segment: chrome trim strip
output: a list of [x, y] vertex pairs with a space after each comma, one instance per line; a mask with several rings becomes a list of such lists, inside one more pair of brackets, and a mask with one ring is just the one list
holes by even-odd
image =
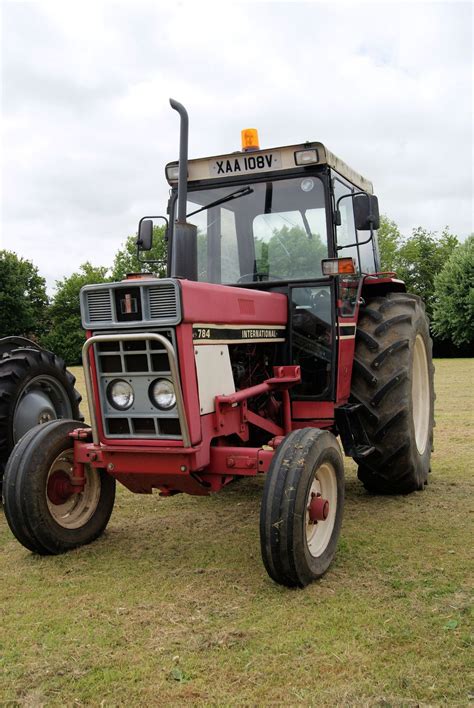
[[99, 438], [96, 413], [93, 403], [94, 399], [92, 380], [88, 357], [90, 347], [95, 343], [117, 341], [137, 341], [154, 340], [158, 342], [163, 346], [167, 353], [169, 358], [170, 370], [175, 388], [176, 396], [176, 405], [181, 429], [181, 433], [184, 447], [190, 447], [191, 443], [190, 438], [178, 368], [174, 349], [170, 342], [162, 335], [155, 333], [135, 333], [125, 334], [116, 333], [118, 334], [100, 335], [94, 335], [87, 340], [83, 346], [82, 351], [82, 358], [91, 424], [92, 436], [94, 444], [99, 445]]

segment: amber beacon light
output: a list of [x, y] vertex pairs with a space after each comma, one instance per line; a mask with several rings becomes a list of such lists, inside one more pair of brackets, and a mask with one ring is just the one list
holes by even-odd
[[258, 133], [257, 129], [252, 128], [248, 128], [241, 131], [242, 150], [247, 152], [248, 151], [252, 151], [259, 150], [259, 142]]

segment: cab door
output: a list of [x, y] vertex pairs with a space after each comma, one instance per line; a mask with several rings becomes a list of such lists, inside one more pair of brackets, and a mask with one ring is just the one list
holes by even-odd
[[317, 400], [334, 401], [336, 359], [335, 300], [334, 280], [332, 279], [290, 286], [289, 296], [290, 308], [290, 342], [292, 363], [301, 366], [302, 383], [292, 389], [292, 400]]

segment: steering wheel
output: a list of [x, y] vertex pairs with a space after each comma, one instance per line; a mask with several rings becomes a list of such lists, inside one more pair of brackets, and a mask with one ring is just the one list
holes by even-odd
[[330, 297], [330, 293], [329, 288], [320, 288], [317, 294], [314, 294], [314, 292], [312, 297], [314, 301], [320, 300], [327, 301]]

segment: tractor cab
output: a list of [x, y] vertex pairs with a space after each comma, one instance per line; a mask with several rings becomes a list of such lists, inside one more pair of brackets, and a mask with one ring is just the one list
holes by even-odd
[[[363, 274], [376, 273], [379, 264], [374, 231], [378, 226], [378, 206], [371, 183], [348, 166], [319, 142], [314, 142], [261, 150], [256, 129], [242, 130], [242, 151], [187, 161], [185, 185], [179, 183], [179, 162], [168, 163], [165, 173], [172, 192], [168, 204], [169, 228], [168, 276], [201, 282], [282, 293], [288, 297], [289, 335], [277, 355], [287, 364], [299, 364], [303, 380], [292, 392], [293, 400], [336, 400], [338, 396], [335, 373], [338, 354], [338, 317], [349, 318], [345, 336], [355, 338], [354, 315]], [[179, 189], [186, 194], [185, 220], [187, 229], [183, 233], [178, 213]], [[151, 226], [142, 221], [143, 226], [152, 232]], [[212, 337], [213, 328], [206, 328]]]
[[166, 167], [166, 176], [172, 190], [168, 208], [170, 219], [170, 244], [169, 275], [222, 284], [269, 288], [291, 282], [324, 278], [322, 260], [341, 257], [354, 258], [354, 273], [374, 273], [378, 268], [378, 256], [373, 231], [378, 225], [378, 208], [371, 183], [349, 167], [319, 142], [263, 150], [256, 146], [244, 148], [242, 152], [188, 161], [186, 220], [196, 228], [197, 236], [182, 259], [180, 248], [175, 248], [174, 225], [178, 219], [177, 206], [179, 162], [169, 163]]

